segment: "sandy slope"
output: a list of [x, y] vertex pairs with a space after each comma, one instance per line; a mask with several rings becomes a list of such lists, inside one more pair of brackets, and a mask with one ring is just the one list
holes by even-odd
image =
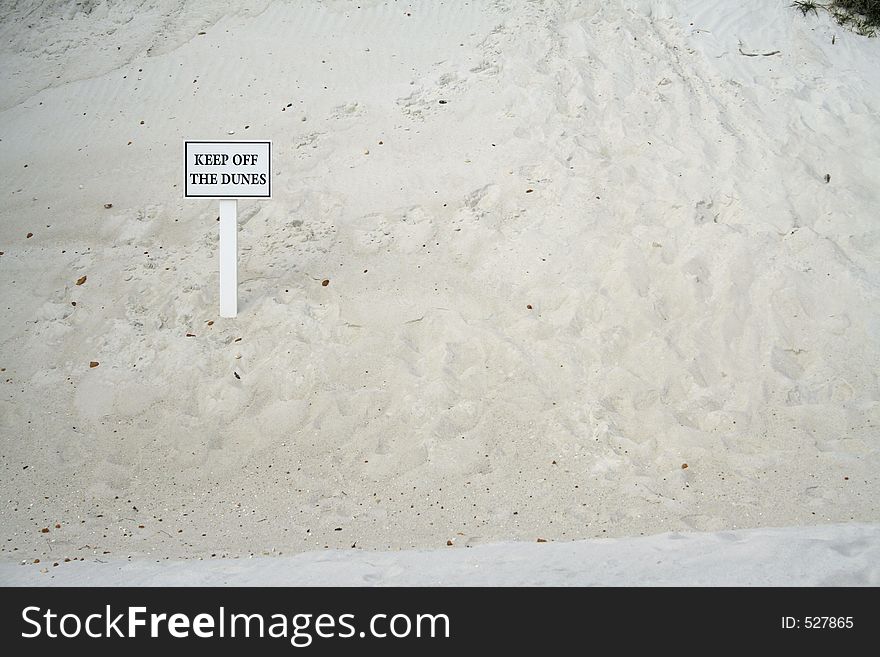
[[447, 550], [377, 552], [345, 550], [322, 550], [292, 556], [170, 561], [145, 559], [73, 562], [62, 567], [48, 563], [39, 568], [0, 562], [0, 581], [7, 585], [72, 586], [92, 585], [109, 586], [877, 586], [880, 582], [880, 525], [851, 524], [744, 530], [730, 532], [669, 534], [633, 538], [601, 539], [542, 544], [526, 543], [482, 545], [466, 550]]
[[[87, 15], [70, 2], [2, 3], [0, 35], [0, 308], [0, 441], [1, 556], [9, 560], [89, 556], [207, 556], [290, 553], [321, 548], [419, 548], [541, 537], [552, 541], [661, 532], [880, 520], [878, 477], [878, 286], [877, 173], [880, 169], [880, 43], [848, 33], [824, 18], [802, 17], [783, 1], [401, 3], [397, 2], [207, 3], [158, 0], [114, 9], [95, 1]], [[241, 203], [240, 317], [229, 321], [217, 317], [216, 203], [181, 199], [183, 138], [223, 138], [274, 139], [274, 199]]]

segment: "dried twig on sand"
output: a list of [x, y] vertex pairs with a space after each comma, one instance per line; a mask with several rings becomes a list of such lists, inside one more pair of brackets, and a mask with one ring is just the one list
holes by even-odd
[[744, 52], [740, 46], [739, 51], [740, 54], [748, 57], [767, 56], [771, 56], [775, 55], [780, 54], [781, 51], [777, 50], [769, 52], [763, 53], [752, 53]]

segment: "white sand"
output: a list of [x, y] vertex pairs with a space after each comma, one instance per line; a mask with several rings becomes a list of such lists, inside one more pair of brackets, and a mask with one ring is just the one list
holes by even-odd
[[[659, 533], [880, 521], [878, 430], [880, 423], [880, 186], [880, 41], [851, 34], [823, 15], [803, 17], [784, 0], [400, 2], [181, 2], [123, 3], [34, 0], [0, 3], [0, 434], [0, 561], [285, 555], [324, 548], [444, 548], [507, 540], [556, 541]], [[181, 198], [183, 139], [228, 137], [274, 140], [273, 200], [240, 203], [240, 317], [221, 321], [217, 307], [217, 203]]]
[[880, 525], [848, 524], [796, 528], [739, 530], [731, 532], [668, 534], [634, 538], [596, 539], [558, 543], [513, 543], [476, 546], [472, 549], [380, 552], [344, 550], [322, 550], [293, 556], [171, 561], [142, 559], [75, 562], [56, 567], [48, 564], [40, 569], [0, 562], [0, 581], [8, 585], [77, 586], [459, 586], [880, 586]]

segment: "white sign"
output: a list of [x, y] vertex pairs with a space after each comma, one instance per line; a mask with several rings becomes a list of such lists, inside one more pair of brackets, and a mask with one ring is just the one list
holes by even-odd
[[271, 141], [192, 141], [186, 140], [185, 145], [185, 198], [271, 198]]
[[218, 198], [220, 207], [219, 248], [220, 316], [228, 318], [237, 317], [237, 198], [271, 198], [271, 141], [194, 141], [186, 140], [185, 145], [185, 198]]

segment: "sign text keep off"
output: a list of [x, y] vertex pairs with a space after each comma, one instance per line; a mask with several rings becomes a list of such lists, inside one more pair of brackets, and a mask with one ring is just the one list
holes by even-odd
[[271, 198], [271, 141], [185, 141], [185, 197], [230, 198]]

